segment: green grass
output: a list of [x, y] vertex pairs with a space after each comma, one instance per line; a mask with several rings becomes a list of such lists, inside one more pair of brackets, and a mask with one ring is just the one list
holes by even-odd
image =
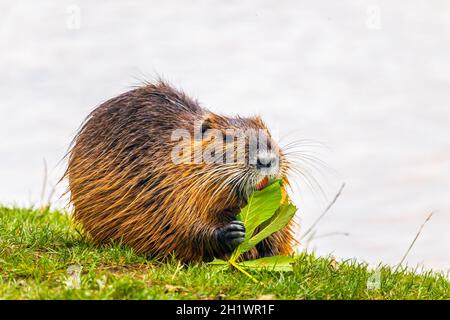
[[[353, 261], [339, 262], [337, 269], [330, 266], [330, 258], [318, 258], [310, 254], [302, 254], [297, 257], [293, 272], [252, 271], [252, 274], [262, 281], [265, 285], [256, 285], [244, 275], [236, 271], [200, 264], [182, 266], [175, 262], [159, 263], [135, 254], [130, 249], [114, 245], [98, 248], [86, 242], [70, 223], [70, 219], [66, 214], [56, 211], [35, 211], [31, 209], [0, 208], [0, 298], [5, 299], [253, 299], [257, 298], [276, 299], [450, 299], [450, 283], [444, 275], [431, 272], [419, 275], [407, 270], [394, 271], [387, 266], [380, 266], [380, 289], [367, 289], [367, 281], [375, 272], [364, 264]], [[73, 265], [82, 267], [80, 287], [76, 288], [68, 284], [69, 275], [67, 269]]]

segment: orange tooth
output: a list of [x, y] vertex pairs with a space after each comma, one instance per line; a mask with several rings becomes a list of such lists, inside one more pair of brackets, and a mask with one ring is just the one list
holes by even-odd
[[265, 188], [268, 184], [269, 180], [267, 176], [265, 177], [257, 184], [256, 189], [259, 191]]

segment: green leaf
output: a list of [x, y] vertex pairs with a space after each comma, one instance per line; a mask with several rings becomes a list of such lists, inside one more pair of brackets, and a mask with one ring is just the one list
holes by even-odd
[[[237, 262], [238, 257], [243, 253], [251, 249], [257, 244], [269, 236], [285, 227], [293, 217], [297, 209], [293, 204], [285, 200], [281, 203], [283, 197], [282, 180], [275, 180], [262, 190], [254, 192], [250, 197], [246, 206], [242, 208], [240, 213], [237, 217], [243, 222], [246, 229], [246, 233], [244, 241], [238, 246], [228, 261], [216, 259], [209, 264], [221, 266], [228, 264], [246, 275], [256, 283], [260, 283], [258, 280], [245, 270], [245, 268], [256, 269], [266, 269], [274, 271], [293, 271], [292, 265], [293, 258], [289, 256], [276, 256], [240, 262]], [[254, 233], [258, 228], [258, 233]]]
[[246, 242], [243, 243], [241, 250], [241, 252], [245, 252], [256, 246], [259, 242], [263, 240], [272, 234], [280, 230], [286, 226], [296, 213], [297, 209], [292, 203], [288, 203], [281, 206], [271, 218], [266, 222], [261, 231], [260, 231]]
[[263, 190], [254, 192], [250, 197], [248, 203], [241, 211], [237, 218], [243, 222], [246, 228], [246, 235], [245, 240], [248, 240], [253, 234], [256, 228], [262, 223], [272, 217], [272, 216], [280, 205], [281, 197], [281, 180], [276, 180], [265, 188]]
[[292, 256], [273, 256], [271, 257], [266, 257], [258, 259], [245, 261], [239, 263], [240, 267], [255, 269], [262, 269], [270, 271], [277, 271], [286, 272], [293, 271], [293, 265], [294, 260]]

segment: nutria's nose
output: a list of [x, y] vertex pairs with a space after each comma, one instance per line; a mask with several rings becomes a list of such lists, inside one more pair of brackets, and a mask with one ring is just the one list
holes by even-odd
[[259, 169], [266, 168], [270, 168], [276, 165], [277, 160], [277, 156], [275, 154], [271, 153], [260, 153], [257, 158], [256, 167]]

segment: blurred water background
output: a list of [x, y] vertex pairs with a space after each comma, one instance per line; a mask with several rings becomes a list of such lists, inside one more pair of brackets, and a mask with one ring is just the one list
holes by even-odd
[[[317, 186], [308, 189], [306, 182], [295, 178], [294, 200], [301, 209], [298, 218], [303, 232], [318, 217], [334, 196], [342, 182], [347, 182], [343, 193], [327, 215], [317, 226], [316, 236], [306, 245], [321, 255], [331, 254], [340, 259], [356, 258], [374, 265], [381, 261], [393, 265], [399, 262], [426, 216], [432, 211], [436, 212], [423, 231], [407, 259], [408, 265], [445, 270], [450, 268], [450, 22], [450, 2], [444, 0], [428, 1], [267, 1], [256, 0], [246, 1], [20, 1], [0, 1], [0, 204], [40, 205], [44, 171], [43, 158], [48, 162], [49, 182], [45, 199], [63, 171], [66, 162], [59, 163], [80, 123], [96, 105], [139, 84], [143, 80], [161, 76], [200, 100], [203, 105], [216, 112], [242, 115], [261, 114], [277, 136], [284, 137], [285, 143], [297, 139], [311, 139], [321, 143], [320, 147], [303, 145], [304, 149], [326, 162], [329, 168], [313, 173], [323, 190], [324, 197]], [[60, 184], [52, 201], [56, 207], [64, 206], [64, 199], [57, 200], [65, 187]]]

